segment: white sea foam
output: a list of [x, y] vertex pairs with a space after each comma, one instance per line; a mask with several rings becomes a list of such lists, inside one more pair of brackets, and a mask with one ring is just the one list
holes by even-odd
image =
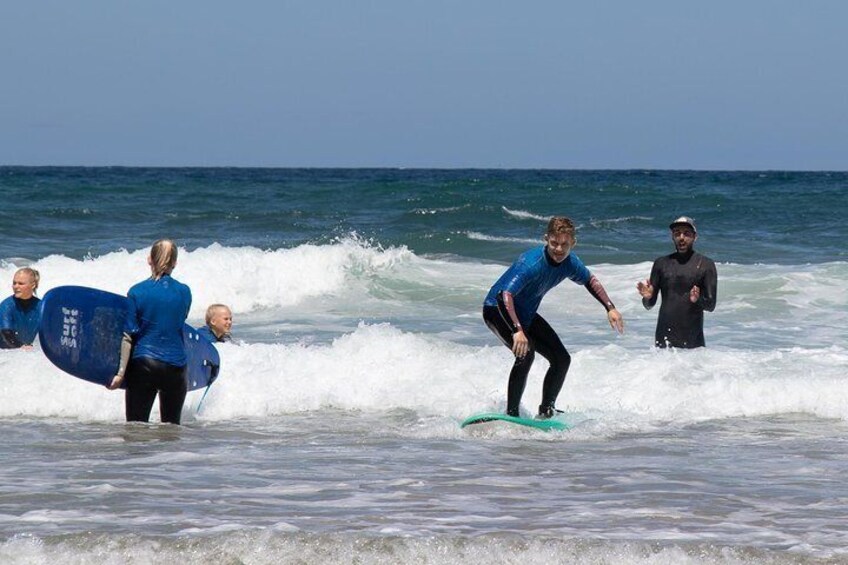
[[100, 563], [105, 565], [129, 563], [179, 562], [188, 564], [253, 563], [258, 565], [284, 563], [372, 563], [376, 565], [403, 562], [446, 565], [502, 563], [506, 564], [549, 563], [645, 565], [739, 565], [754, 563], [769, 565], [797, 563], [804, 561], [791, 554], [765, 551], [739, 545], [727, 547], [716, 544], [674, 543], [673, 539], [666, 539], [663, 543], [535, 536], [531, 537], [506, 534], [468, 537], [438, 536], [423, 537], [410, 535], [405, 532], [387, 533], [367, 539], [351, 535], [298, 533], [284, 523], [280, 528], [239, 530], [231, 526], [223, 526], [202, 535], [190, 531], [191, 537], [165, 538], [147, 538], [131, 535], [76, 535], [46, 540], [28, 536], [17, 537], [0, 544], [0, 559], [7, 564]]
[[627, 216], [611, 218], [595, 219], [590, 221], [591, 225], [596, 228], [608, 228], [617, 224], [632, 222], [652, 222], [655, 218], [647, 216], [640, 216]]
[[[426, 335], [403, 332], [390, 325], [363, 325], [329, 344], [268, 344], [220, 345], [223, 372], [206, 399], [200, 418], [212, 421], [275, 416], [326, 409], [377, 411], [409, 409], [424, 417], [459, 418], [478, 411], [502, 410], [510, 355], [506, 348], [461, 345]], [[848, 420], [848, 388], [844, 383], [844, 370], [848, 363], [848, 350], [836, 345], [817, 350], [800, 348], [772, 351], [738, 351], [722, 349], [683, 351], [632, 350], [614, 344], [577, 350], [559, 405], [572, 412], [593, 414], [620, 427], [651, 427], [658, 422], [691, 423], [709, 419], [799, 413]], [[122, 395], [62, 374], [37, 351], [1, 351], [0, 360], [3, 388], [0, 417], [28, 416], [73, 418], [82, 420], [121, 421], [123, 409]], [[523, 404], [530, 413], [539, 402], [545, 363], [541, 358], [532, 369]], [[188, 407], [197, 406], [199, 392], [190, 394]]]
[[542, 243], [540, 238], [524, 238], [489, 235], [473, 231], [468, 231], [467, 235], [469, 239], [483, 241], [518, 243], [522, 243], [539, 245]]
[[514, 210], [510, 209], [505, 206], [502, 206], [502, 209], [509, 215], [518, 219], [527, 220], [525, 219], [547, 222], [550, 220], [550, 216], [546, 216], [535, 214], [531, 212], [522, 210]]
[[[193, 295], [192, 317], [202, 317], [207, 305], [214, 302], [229, 303], [235, 312], [245, 312], [261, 308], [289, 306], [318, 297], [343, 292], [347, 284], [356, 279], [365, 279], [412, 257], [411, 253], [403, 247], [384, 250], [364, 244], [354, 239], [348, 239], [331, 245], [303, 245], [292, 249], [264, 250], [252, 247], [226, 247], [216, 244], [189, 252], [182, 249], [174, 276], [191, 287]], [[150, 275], [146, 260], [148, 251], [143, 249], [131, 252], [124, 250], [89, 259], [81, 260], [55, 255], [44, 258], [33, 265], [41, 274], [40, 291], [42, 295], [54, 287], [65, 285], [88, 286], [124, 295], [132, 285]], [[15, 266], [0, 268], [0, 280], [11, 281]]]
[[[291, 249], [263, 250], [252, 247], [225, 247], [217, 244], [181, 253], [175, 276], [192, 287], [194, 303], [191, 315], [199, 318], [209, 302], [229, 303], [236, 314], [271, 308], [309, 305], [317, 299], [331, 299], [337, 305], [345, 301], [361, 302], [363, 292], [372, 294], [376, 300], [403, 299], [409, 305], [419, 300], [439, 309], [441, 299], [451, 302], [455, 294], [473, 290], [475, 308], [492, 283], [505, 268], [501, 265], [460, 262], [419, 257], [404, 247], [382, 249], [352, 238], [325, 245], [302, 245]], [[848, 296], [843, 290], [848, 271], [848, 262], [835, 262], [826, 264], [794, 266], [772, 265], [719, 265], [719, 307], [714, 315], [741, 316], [745, 319], [760, 319], [786, 314], [843, 315], [848, 307]], [[149, 275], [146, 260], [147, 249], [133, 251], [119, 251], [81, 261], [53, 254], [33, 264], [42, 274], [40, 294], [60, 285], [83, 285], [123, 294], [131, 286]], [[588, 265], [602, 281], [621, 310], [641, 308], [634, 282], [647, 278], [652, 264], [648, 261], [630, 265]], [[553, 290], [542, 306], [556, 308], [562, 301], [557, 298], [573, 294], [576, 287], [567, 283]], [[596, 309], [594, 304], [581, 300], [568, 300], [571, 310]], [[0, 266], [0, 280], [11, 281], [15, 265]]]
[[461, 206], [457, 206], [437, 208], [418, 208], [411, 211], [415, 214], [422, 215], [433, 215], [441, 213], [449, 212], [453, 212], [468, 208], [468, 205], [463, 205]]
[[[349, 410], [386, 410], [398, 407], [446, 417], [457, 417], [477, 411], [502, 409], [510, 357], [505, 348], [464, 346], [399, 331], [390, 326], [364, 326], [326, 346], [285, 346], [267, 345], [229, 346], [222, 349], [226, 364], [232, 368], [209, 399], [203, 417], [213, 419], [271, 415], [333, 407]], [[614, 344], [576, 352], [560, 404], [571, 411], [599, 414], [626, 425], [649, 425], [655, 421], [696, 422], [706, 419], [801, 412], [848, 420], [848, 389], [844, 384], [844, 367], [848, 365], [848, 351], [838, 345], [822, 350], [797, 349], [767, 352], [716, 350], [680, 351], [628, 350]], [[532, 370], [524, 402], [530, 411], [538, 404], [545, 363], [541, 359]]]

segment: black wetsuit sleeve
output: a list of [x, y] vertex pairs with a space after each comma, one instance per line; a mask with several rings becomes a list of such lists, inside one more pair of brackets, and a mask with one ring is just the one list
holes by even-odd
[[642, 303], [646, 310], [652, 309], [655, 305], [659, 296], [660, 282], [660, 269], [657, 261], [655, 261], [652, 267], [649, 281], [653, 289], [653, 295], [649, 298], [642, 298]]
[[0, 332], [0, 349], [14, 349], [22, 347], [24, 345], [19, 339], [16, 332], [11, 329], [2, 329]]
[[706, 266], [700, 289], [700, 296], [696, 304], [706, 311], [713, 312], [715, 308], [717, 300], [717, 271], [714, 262], [709, 261], [709, 264]]

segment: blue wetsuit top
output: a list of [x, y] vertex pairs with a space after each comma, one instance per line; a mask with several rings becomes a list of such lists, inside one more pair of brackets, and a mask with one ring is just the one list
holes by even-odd
[[14, 333], [14, 338], [22, 345], [31, 345], [37, 336], [40, 319], [39, 297], [35, 297], [25, 300], [10, 296], [0, 303], [0, 330], [8, 330]]
[[524, 252], [496, 282], [489, 292], [484, 302], [484, 306], [497, 306], [497, 297], [500, 292], [510, 292], [514, 298], [515, 310], [521, 324], [525, 328], [529, 326], [538, 309], [542, 299], [546, 293], [567, 278], [581, 285], [587, 285], [592, 275], [576, 254], [572, 253], [559, 265], [549, 259], [544, 245]]
[[224, 335], [220, 338], [216, 337], [216, 336], [209, 326], [206, 325], [201, 327], [197, 328], [197, 333], [212, 343], [221, 342], [227, 342], [231, 341], [231, 337], [227, 334]]
[[185, 366], [187, 361], [183, 341], [183, 327], [189, 311], [192, 299], [190, 288], [168, 275], [164, 275], [158, 280], [148, 279], [133, 286], [128, 293], [129, 305], [127, 318], [124, 331], [134, 338], [133, 359], [142, 357], [155, 359], [174, 366], [181, 367]]

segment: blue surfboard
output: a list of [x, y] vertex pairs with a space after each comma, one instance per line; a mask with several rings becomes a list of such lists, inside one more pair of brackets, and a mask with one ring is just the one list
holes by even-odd
[[569, 430], [570, 426], [564, 422], [554, 419], [543, 419], [539, 420], [535, 419], [515, 417], [500, 413], [482, 413], [476, 415], [470, 416], [461, 423], [460, 427], [464, 428], [471, 425], [497, 421], [501, 421], [513, 424], [549, 431], [553, 430], [558, 431]]
[[[123, 296], [92, 288], [77, 286], [61, 286], [46, 292], [39, 305], [42, 310], [39, 337], [41, 347], [48, 359], [60, 369], [78, 378], [101, 385], [108, 385], [116, 373], [119, 365], [121, 340], [128, 309], [128, 299]], [[188, 361], [186, 375], [189, 391], [206, 387], [217, 377], [220, 361], [218, 352], [210, 342], [197, 334], [196, 330], [186, 324], [183, 329], [183, 339]]]

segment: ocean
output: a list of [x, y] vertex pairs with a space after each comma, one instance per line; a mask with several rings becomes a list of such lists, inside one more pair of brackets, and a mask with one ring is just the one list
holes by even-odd
[[[199, 407], [202, 390], [188, 394], [182, 427], [158, 424], [125, 424], [122, 395], [60, 373], [39, 351], [0, 351], [0, 551], [1, 563], [245, 563], [504, 563], [635, 564], [848, 563], [848, 253], [845, 249], [848, 173], [633, 171], [0, 167], [0, 280], [10, 295], [13, 272], [25, 264], [41, 271], [40, 295], [59, 285], [85, 285], [122, 294], [149, 274], [145, 259], [152, 241], [169, 236], [181, 246], [175, 277], [192, 287], [191, 324], [202, 325], [206, 306], [219, 301], [232, 306], [236, 343], [220, 345], [222, 374]], [[559, 334], [574, 359], [558, 403], [574, 429], [549, 433], [499, 425], [460, 429], [459, 423], [472, 413], [504, 410], [511, 355], [481, 322], [481, 303], [490, 286], [520, 253], [538, 244], [550, 215], [569, 215], [579, 227], [576, 253], [601, 280], [626, 320], [623, 336], [610, 330], [602, 307], [582, 288], [567, 281], [548, 294], [540, 310]], [[645, 311], [634, 285], [648, 276], [654, 258], [673, 251], [667, 224], [684, 213], [696, 219], [700, 235], [695, 248], [715, 260], [719, 273], [717, 310], [705, 315], [706, 348], [689, 351], [652, 348], [656, 311]], [[539, 403], [546, 361], [537, 358], [521, 407], [530, 416]]]

